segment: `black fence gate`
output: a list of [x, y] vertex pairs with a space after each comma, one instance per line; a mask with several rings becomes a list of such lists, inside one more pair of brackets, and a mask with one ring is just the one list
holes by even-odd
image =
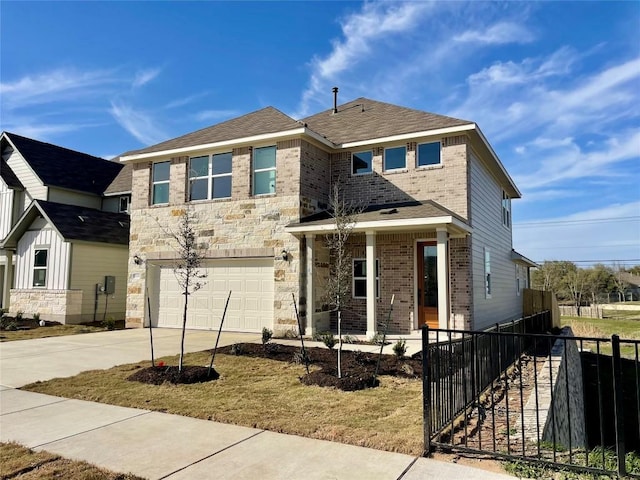
[[482, 453], [518, 460], [547, 463], [593, 472], [625, 474], [625, 454], [629, 451], [640, 452], [640, 373], [639, 360], [640, 340], [620, 340], [615, 334], [611, 339], [550, 335], [551, 323], [549, 312], [544, 312], [483, 331], [466, 331], [423, 328], [423, 406], [425, 454], [429, 454], [434, 448]]

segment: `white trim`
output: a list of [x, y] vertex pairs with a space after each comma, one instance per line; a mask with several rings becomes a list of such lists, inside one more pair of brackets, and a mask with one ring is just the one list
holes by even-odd
[[385, 137], [374, 138], [360, 141], [348, 142], [338, 145], [339, 148], [345, 149], [367, 145], [380, 143], [405, 141], [420, 137], [424, 137], [449, 134], [469, 131], [477, 128], [476, 123], [471, 123], [460, 126], [452, 127], [416, 132]]
[[[361, 300], [369, 297], [367, 295], [363, 296], [355, 296], [355, 284], [356, 280], [365, 281], [365, 288], [368, 289], [367, 277], [367, 273], [366, 269], [364, 277], [360, 276], [356, 277], [355, 274], [355, 261], [361, 261], [368, 265], [366, 262], [366, 258], [357, 258], [352, 258], [352, 298]], [[376, 267], [375, 272], [378, 272], [375, 276], [375, 287], [376, 293], [375, 298], [380, 299], [380, 258], [375, 258]]]
[[[31, 288], [42, 289], [47, 289], [48, 279], [48, 274], [50, 259], [50, 245], [39, 246], [37, 245], [33, 247], [33, 255], [31, 275]], [[36, 254], [39, 251], [46, 251], [45, 266], [35, 266]], [[35, 285], [35, 274], [36, 270], [44, 270], [44, 285]]]
[[[265, 146], [253, 148], [251, 152], [251, 195], [255, 197], [263, 196], [268, 195], [275, 195], [277, 192], [277, 156], [278, 152], [277, 145], [265, 145]], [[259, 173], [271, 172], [271, 171], [275, 172], [273, 191], [266, 192], [262, 193], [255, 193], [256, 183], [256, 174]], [[269, 148], [273, 148], [274, 154], [273, 167], [255, 169], [255, 154], [256, 150], [261, 149], [266, 149]]]
[[[440, 217], [418, 218], [391, 220], [381, 220], [362, 222], [356, 222], [352, 231], [358, 232], [366, 230], [373, 230], [378, 231], [411, 227], [440, 227], [450, 225], [458, 228], [468, 233], [472, 233], [473, 229], [456, 218], [452, 216], [444, 216]], [[285, 231], [289, 233], [324, 233], [334, 231], [336, 227], [334, 222], [330, 224], [326, 224], [311, 226], [307, 226], [303, 225], [291, 227], [285, 227]]]
[[280, 139], [285, 137], [305, 134], [331, 148], [336, 148], [336, 145], [314, 132], [305, 127], [301, 127], [295, 129], [232, 139], [204, 144], [146, 153], [130, 155], [121, 157], [120, 162], [126, 162], [147, 159], [164, 156], [172, 156], [184, 154], [195, 155], [200, 151], [244, 144], [258, 143], [263, 142]]
[[[353, 176], [360, 176], [369, 175], [373, 174], [373, 159], [374, 157], [373, 152], [370, 148], [370, 150], [361, 150], [356, 152], [352, 152], [350, 156], [351, 156], [351, 162], [350, 175]], [[371, 155], [370, 164], [371, 167], [369, 171], [359, 173], [355, 173], [354, 170], [354, 156], [362, 153], [368, 153]]]
[[[424, 169], [436, 167], [443, 167], [442, 154], [442, 143], [440, 139], [436, 141], [426, 142], [420, 142], [416, 144], [415, 155], [415, 169]], [[420, 145], [436, 144], [437, 143], [439, 147], [438, 153], [439, 151], [439, 159], [438, 163], [421, 165], [419, 163], [419, 149]]]

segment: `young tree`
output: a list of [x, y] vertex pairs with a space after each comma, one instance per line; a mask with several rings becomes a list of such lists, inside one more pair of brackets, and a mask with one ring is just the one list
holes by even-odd
[[341, 193], [338, 181], [332, 188], [329, 201], [329, 211], [335, 222], [335, 230], [330, 234], [326, 234], [326, 244], [330, 251], [331, 259], [330, 273], [326, 293], [329, 303], [337, 313], [337, 319], [339, 346], [337, 356], [337, 365], [338, 377], [342, 378], [341, 365], [342, 335], [341, 328], [341, 316], [343, 303], [349, 294], [352, 271], [351, 262], [351, 255], [347, 247], [347, 243], [356, 221], [356, 217], [364, 209], [352, 202], [348, 202]]
[[569, 295], [576, 309], [577, 315], [580, 316], [580, 310], [583, 295], [586, 289], [588, 274], [586, 270], [580, 268], [570, 269], [566, 276], [565, 280]]
[[585, 287], [585, 291], [590, 297], [590, 303], [597, 304], [600, 294], [607, 292], [608, 287], [612, 274], [610, 269], [602, 264], [597, 264], [587, 270], [587, 274]]
[[622, 302], [626, 301], [625, 293], [629, 286], [629, 285], [625, 279], [625, 275], [626, 271], [622, 265], [615, 262], [613, 266], [613, 271], [612, 282], [618, 294], [619, 300]]
[[178, 259], [174, 265], [174, 274], [184, 296], [184, 301], [179, 366], [179, 370], [181, 373], [183, 368], [184, 346], [188, 309], [188, 304], [189, 296], [201, 288], [205, 283], [206, 273], [200, 269], [203, 258], [202, 250], [204, 246], [198, 245], [194, 225], [196, 218], [193, 212], [189, 210], [183, 210], [180, 215], [180, 219], [178, 227], [176, 231], [170, 230], [166, 232], [174, 239], [177, 244], [176, 251], [178, 255]]

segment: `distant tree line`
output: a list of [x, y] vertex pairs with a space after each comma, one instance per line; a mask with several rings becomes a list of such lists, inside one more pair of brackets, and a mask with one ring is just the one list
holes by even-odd
[[545, 261], [540, 267], [532, 272], [531, 279], [532, 289], [551, 291], [555, 293], [557, 298], [560, 303], [570, 304], [578, 308], [582, 305], [594, 304], [615, 301], [623, 302], [630, 299], [636, 299], [638, 292], [638, 285], [633, 283], [634, 277], [640, 277], [640, 265], [629, 268], [625, 268], [620, 265], [607, 266], [602, 264], [596, 264], [588, 268], [582, 268], [569, 261]]

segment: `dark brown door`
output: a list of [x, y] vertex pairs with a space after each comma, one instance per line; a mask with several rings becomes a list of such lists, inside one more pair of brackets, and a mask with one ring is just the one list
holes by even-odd
[[418, 293], [417, 291], [418, 304], [419, 326], [427, 324], [431, 328], [438, 328], [438, 294], [437, 271], [437, 251], [436, 242], [418, 242], [417, 250]]

